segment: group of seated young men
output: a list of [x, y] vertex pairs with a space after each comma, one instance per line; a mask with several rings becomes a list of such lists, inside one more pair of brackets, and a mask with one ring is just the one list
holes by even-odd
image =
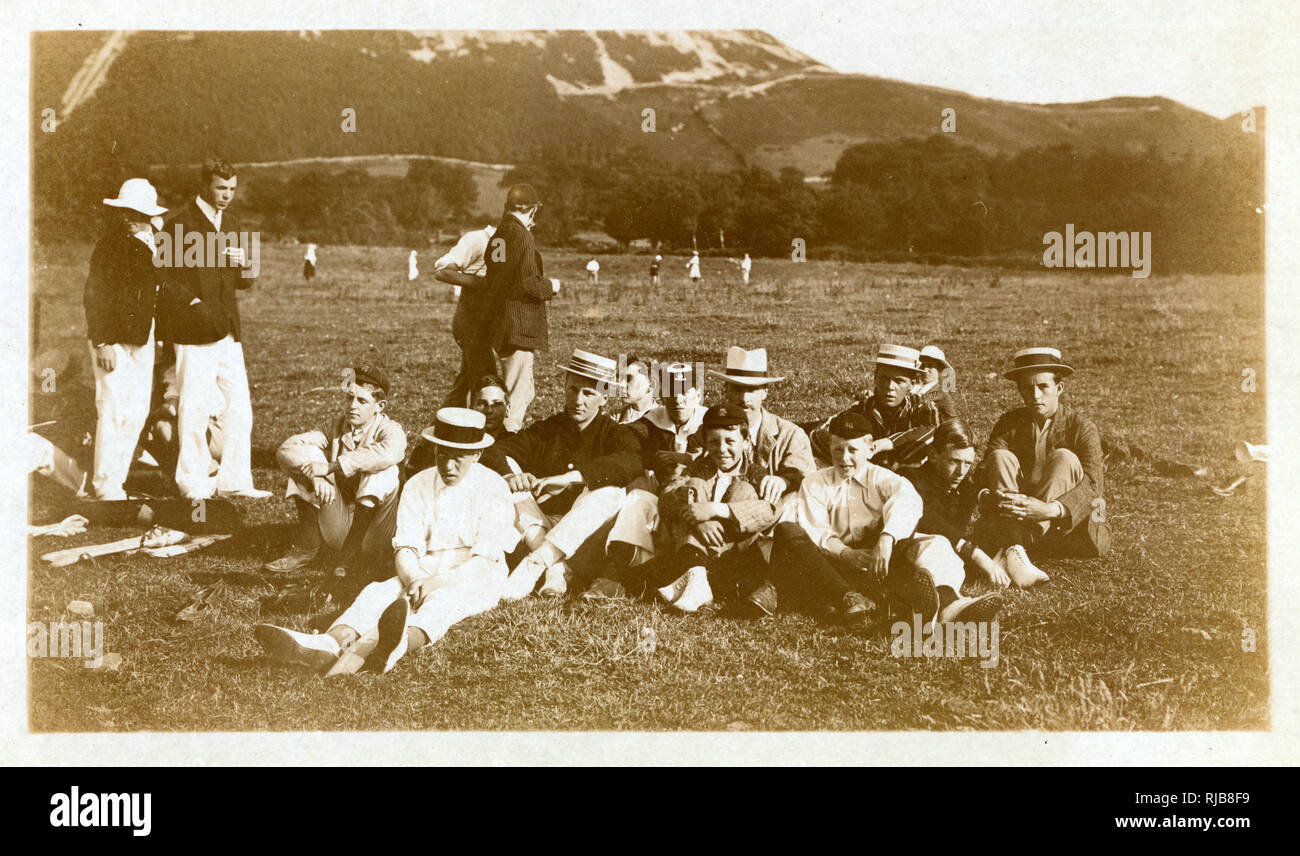
[[[564, 410], [512, 433], [504, 427], [506, 392], [499, 377], [484, 377], [473, 392], [473, 408], [442, 408], [408, 456], [403, 428], [384, 414], [390, 384], [381, 369], [356, 367], [345, 412], [316, 430], [286, 439], [278, 455], [301, 521], [295, 547], [266, 567], [288, 573], [326, 555], [351, 603], [322, 635], [262, 624], [254, 632], [268, 654], [330, 675], [390, 669], [404, 654], [435, 642], [456, 622], [508, 600], [579, 592], [586, 601], [653, 594], [675, 611], [772, 615], [781, 603], [825, 613], [854, 626], [876, 629], [891, 617], [935, 622], [992, 620], [1001, 608], [1000, 587], [1029, 587], [1048, 578], [1030, 560], [1025, 548], [1097, 557], [1109, 548], [1098, 429], [1061, 399], [1071, 369], [1053, 347], [1018, 350], [1004, 376], [1015, 384], [1024, 404], [998, 419], [978, 464], [973, 433], [953, 412], [954, 373], [941, 350], [884, 344], [878, 348], [872, 393], [807, 430], [767, 409], [768, 390], [785, 379], [769, 373], [765, 349], [729, 348], [723, 368], [706, 372], [723, 383], [721, 400], [706, 408], [700, 367], [684, 363], [621, 366], [605, 357], [577, 349], [565, 365]], [[962, 594], [967, 581], [992, 589], [979, 597]]]

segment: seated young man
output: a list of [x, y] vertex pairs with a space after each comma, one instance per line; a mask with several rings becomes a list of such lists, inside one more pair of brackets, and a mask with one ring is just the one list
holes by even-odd
[[[504, 422], [507, 410], [507, 395], [504, 381], [497, 375], [488, 374], [475, 382], [471, 391], [471, 408], [485, 415], [485, 432], [496, 441], [507, 433]], [[436, 445], [421, 436], [414, 444], [403, 470], [403, 483], [415, 474], [434, 465], [436, 457]]]
[[1012, 584], [1025, 588], [1047, 579], [1047, 575], [1029, 563], [1022, 548], [1014, 547], [991, 556], [968, 538], [978, 499], [976, 481], [969, 477], [976, 463], [973, 434], [963, 421], [947, 420], [937, 428], [930, 455], [925, 465], [900, 469], [916, 489], [923, 502], [923, 512], [914, 541], [941, 537], [951, 550], [937, 550], [933, 553], [949, 571], [927, 566], [935, 580], [938, 589], [941, 611], [956, 600], [963, 576], [959, 576], [954, 556], [960, 558], [962, 575], [973, 571], [997, 586], [1006, 587]]
[[846, 623], [863, 624], [885, 618], [879, 609], [889, 592], [902, 614], [934, 615], [937, 610], [934, 582], [929, 575], [901, 557], [894, 546], [912, 536], [923, 511], [920, 497], [907, 479], [870, 461], [874, 448], [871, 420], [861, 414], [847, 410], [833, 418], [829, 425], [832, 465], [809, 476], [802, 481], [797, 502], [785, 512], [776, 527], [769, 571], [772, 578], [750, 594], [749, 600], [765, 612], [774, 611], [779, 591], [789, 593], [822, 606], [838, 609]]
[[355, 367], [343, 412], [317, 429], [292, 436], [282, 444], [276, 455], [280, 467], [289, 477], [285, 496], [293, 499], [298, 517], [297, 541], [287, 554], [263, 566], [276, 573], [291, 572], [313, 561], [323, 544], [338, 552], [333, 565], [335, 578], [347, 578], [362, 557], [384, 558], [393, 535], [399, 490], [399, 468], [406, 453], [406, 434], [400, 425], [385, 415], [390, 382], [382, 370], [369, 366]]
[[268, 624], [257, 625], [254, 634], [267, 652], [278, 659], [307, 666], [330, 676], [355, 672], [362, 668], [387, 673], [403, 655], [439, 641], [456, 622], [491, 609], [498, 603], [508, 572], [505, 555], [518, 541], [510, 492], [503, 479], [477, 462], [482, 451], [494, 441], [485, 433], [483, 415], [460, 407], [438, 410], [435, 423], [421, 434], [435, 446], [435, 465], [414, 475], [402, 492], [392, 539], [396, 577], [367, 585], [325, 634], [307, 634]]
[[1015, 383], [1024, 406], [1000, 416], [990, 436], [977, 483], [987, 491], [976, 538], [991, 552], [1018, 545], [1024, 548], [1042, 547], [1085, 558], [1105, 555], [1111, 541], [1103, 497], [1104, 463], [1099, 431], [1087, 417], [1066, 407], [1063, 400], [1064, 380], [1073, 373], [1056, 348], [1038, 347], [1016, 352], [1012, 368], [1003, 375]]
[[[643, 474], [628, 486], [626, 498], [603, 541], [609, 560], [623, 567], [648, 561], [656, 554], [656, 534], [659, 529], [659, 494], [661, 489], [680, 474], [688, 463], [700, 453], [697, 440], [705, 410], [702, 404], [702, 384], [689, 364], [673, 363], [662, 368], [662, 376], [658, 385], [660, 405], [646, 413], [640, 420], [628, 426], [640, 438]], [[571, 564], [571, 568], [580, 578], [591, 579], [589, 574]], [[584, 565], [590, 562], [584, 557], [574, 561]]]
[[[954, 417], [951, 402], [941, 388], [932, 401], [926, 402], [913, 393], [914, 386], [923, 375], [918, 351], [909, 347], [884, 344], [879, 347], [876, 358], [873, 394], [858, 401], [840, 413], [856, 413], [865, 417], [877, 442], [876, 464], [894, 469], [901, 465], [918, 464], [924, 461], [934, 429], [941, 422]], [[829, 419], [810, 433], [813, 455], [821, 467], [831, 462]]]
[[635, 357], [628, 357], [626, 367], [621, 379], [620, 396], [615, 400], [610, 402], [607, 408], [608, 415], [618, 423], [630, 425], [641, 419], [645, 414], [656, 406], [655, 378], [645, 362]]
[[928, 345], [921, 348], [919, 360], [922, 374], [912, 392], [923, 402], [928, 403], [937, 403], [943, 402], [950, 410], [952, 397], [956, 391], [956, 378], [955, 371], [947, 360], [943, 351], [935, 345]]
[[566, 374], [564, 411], [501, 439], [484, 458], [484, 464], [504, 476], [515, 496], [516, 524], [529, 551], [511, 573], [504, 595], [508, 600], [527, 597], [545, 574], [542, 596], [561, 596], [567, 591], [568, 569], [566, 561], [584, 542], [616, 516], [626, 497], [626, 486], [641, 474], [640, 447], [635, 433], [602, 413], [608, 391], [617, 386], [617, 370], [613, 360], [576, 349], [567, 365], [559, 366]]
[[671, 582], [656, 591], [661, 599], [680, 612], [694, 612], [714, 601], [714, 587], [729, 594], [737, 593], [752, 569], [762, 567], [763, 559], [757, 548], [757, 537], [777, 521], [776, 506], [758, 495], [766, 469], [754, 459], [745, 410], [727, 403], [709, 409], [702, 421], [704, 454], [687, 465], [684, 472], [661, 490], [659, 508], [676, 551], [662, 563]]

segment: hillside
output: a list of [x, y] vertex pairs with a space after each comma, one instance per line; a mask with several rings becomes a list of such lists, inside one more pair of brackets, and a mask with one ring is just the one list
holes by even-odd
[[[943, 107], [956, 109], [959, 139], [991, 153], [1013, 153], [1027, 147], [1067, 143], [1079, 150], [1157, 151], [1173, 157], [1194, 149], [1242, 145], [1237, 119], [1220, 120], [1162, 98], [1118, 98], [1092, 103], [1033, 105], [978, 98], [966, 94], [875, 77], [842, 74], [758, 31], [676, 32], [550, 31], [485, 32], [330, 31], [326, 32], [38, 33], [33, 37], [33, 104], [56, 107], [61, 120], [58, 134], [36, 136], [38, 154], [79, 160], [110, 155], [119, 162], [154, 164], [196, 161], [212, 150], [242, 162], [406, 154], [434, 155], [495, 163], [517, 163], [549, 155], [596, 163], [635, 149], [667, 163], [691, 162], [714, 170], [754, 164], [775, 171], [790, 165], [813, 177], [830, 171], [843, 148], [858, 142], [889, 142], [936, 133]], [[356, 111], [356, 133], [341, 130], [346, 108]], [[655, 133], [643, 132], [644, 109], [655, 109]]]

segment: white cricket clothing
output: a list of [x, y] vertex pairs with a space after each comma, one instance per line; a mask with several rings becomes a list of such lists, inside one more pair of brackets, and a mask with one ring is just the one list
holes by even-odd
[[95, 396], [97, 416], [94, 450], [94, 462], [91, 482], [96, 498], [103, 500], [121, 500], [126, 498], [123, 485], [129, 471], [139, 437], [150, 411], [155, 349], [152, 324], [146, 343], [138, 346], [118, 343], [106, 344], [116, 357], [114, 371], [106, 372], [97, 364], [94, 343], [89, 343], [95, 380]]
[[[176, 344], [176, 374], [179, 387], [179, 400], [177, 406], [177, 432], [179, 442], [176, 483], [183, 496], [190, 499], [212, 497], [216, 491], [239, 491], [253, 489], [251, 469], [251, 445], [252, 411], [242, 345], [228, 335], [213, 344]], [[212, 462], [207, 436], [210, 421], [213, 415], [218, 416], [226, 435], [221, 461], [215, 479], [208, 475]]]
[[850, 478], [842, 477], [835, 467], [827, 467], [807, 476], [800, 485], [797, 501], [787, 508], [782, 519], [797, 521], [817, 546], [837, 556], [843, 549], [870, 547], [881, 534], [892, 534], [896, 543], [912, 535], [923, 511], [921, 497], [907, 479], [885, 468], [869, 464], [863, 474]]

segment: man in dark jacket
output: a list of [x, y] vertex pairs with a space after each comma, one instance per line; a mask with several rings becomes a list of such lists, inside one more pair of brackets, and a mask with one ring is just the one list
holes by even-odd
[[[190, 499], [211, 498], [215, 493], [265, 498], [271, 494], [253, 488], [250, 455], [252, 412], [242, 344], [236, 292], [252, 286], [256, 271], [226, 209], [236, 193], [237, 176], [233, 167], [220, 159], [210, 159], [202, 166], [200, 190], [195, 199], [177, 212], [165, 228], [173, 242], [174, 263], [168, 273], [160, 314], [164, 340], [175, 344], [178, 386], [178, 456], [175, 480], [182, 494]], [[219, 418], [226, 431], [226, 443], [215, 479], [209, 475], [211, 459], [206, 438], [214, 400], [225, 402]], [[201, 245], [197, 258], [190, 250]]]
[[991, 552], [1015, 545], [1056, 547], [1069, 554], [1091, 557], [1104, 555], [1111, 541], [1103, 497], [1104, 465], [1099, 433], [1092, 421], [1066, 407], [1061, 400], [1065, 379], [1073, 373], [1056, 348], [1028, 348], [1015, 353], [1012, 369], [1003, 374], [1015, 383], [1025, 406], [1003, 414], [993, 428], [981, 466], [979, 484], [991, 492], [978, 540]]
[[[877, 450], [872, 459], [874, 464], [897, 470], [900, 465], [917, 465], [924, 462], [935, 428], [955, 415], [949, 397], [941, 388], [930, 398], [924, 399], [913, 392], [915, 385], [923, 376], [919, 350], [904, 346], [881, 344], [876, 357], [873, 394], [860, 399], [842, 413], [855, 412], [868, 418]], [[809, 433], [813, 454], [819, 465], [825, 466], [830, 460], [830, 419]]]
[[533, 371], [534, 353], [548, 347], [547, 304], [559, 290], [559, 281], [543, 276], [543, 265], [531, 231], [542, 203], [531, 185], [521, 184], [509, 188], [502, 219], [488, 245], [486, 256], [487, 280], [483, 287], [492, 295], [491, 308], [483, 322], [493, 347], [500, 359], [502, 374], [506, 382], [509, 403], [506, 424], [508, 430], [517, 431], [522, 428], [527, 409], [534, 396]]
[[616, 516], [626, 497], [626, 486], [642, 474], [641, 450], [636, 434], [601, 412], [609, 389], [618, 384], [615, 361], [577, 349], [567, 365], [561, 367], [567, 374], [564, 411], [496, 442], [481, 462], [505, 477], [515, 497], [517, 525], [530, 552], [516, 567], [506, 584], [506, 599], [525, 598], [545, 573], [544, 596], [561, 596], [567, 591], [568, 571], [566, 561], [586, 540]]
[[157, 204], [157, 192], [145, 178], [126, 180], [116, 198], [102, 200], [121, 213], [94, 247], [84, 291], [84, 307], [95, 377], [97, 414], [92, 485], [97, 500], [125, 500], [124, 485], [138, 440], [150, 410], [154, 358], [155, 304], [163, 272], [154, 262], [156, 248], [150, 219], [167, 211]]

